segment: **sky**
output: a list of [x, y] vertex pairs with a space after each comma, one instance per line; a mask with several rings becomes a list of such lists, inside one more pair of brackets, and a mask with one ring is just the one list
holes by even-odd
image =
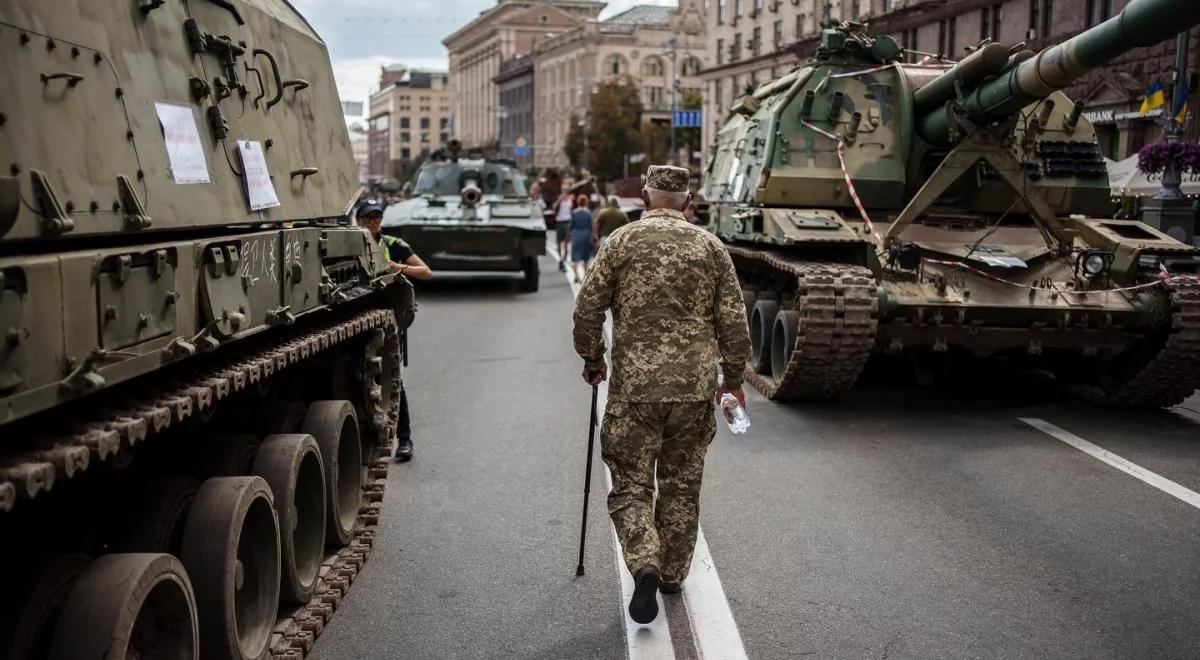
[[[400, 63], [419, 68], [447, 69], [447, 55], [441, 40], [476, 17], [479, 13], [496, 4], [496, 0], [291, 0], [296, 9], [302, 13], [328, 45], [341, 98], [350, 101], [364, 100], [377, 88], [380, 69], [382, 64]], [[674, 0], [610, 0], [601, 19], [638, 4], [675, 5]]]

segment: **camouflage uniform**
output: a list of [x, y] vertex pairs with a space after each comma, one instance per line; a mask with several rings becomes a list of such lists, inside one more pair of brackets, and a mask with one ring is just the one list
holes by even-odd
[[[610, 387], [601, 435], [602, 456], [612, 473], [613, 485], [607, 503], [631, 573], [645, 565], [659, 566], [664, 581], [681, 583], [689, 568], [698, 525], [698, 502], [704, 458], [715, 431], [713, 398], [718, 357], [728, 387], [739, 387], [750, 348], [743, 298], [729, 254], [714, 236], [687, 222], [678, 210], [656, 209], [614, 232], [602, 247], [580, 291], [575, 310], [574, 346], [591, 371], [603, 367], [605, 350], [602, 332], [605, 310], [612, 309], [614, 330]], [[686, 191], [686, 169], [654, 167], [646, 186], [670, 192]], [[655, 508], [654, 497], [656, 463], [659, 498]]]

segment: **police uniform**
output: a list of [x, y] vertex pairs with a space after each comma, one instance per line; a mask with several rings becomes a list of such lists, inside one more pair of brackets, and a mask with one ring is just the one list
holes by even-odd
[[[612, 473], [613, 487], [608, 497], [608, 509], [624, 551], [627, 568], [634, 573], [645, 566], [657, 566], [665, 583], [681, 583], [688, 573], [698, 527], [698, 503], [705, 455], [716, 430], [713, 399], [716, 386], [715, 365], [719, 360], [727, 388], [740, 387], [750, 347], [744, 302], [732, 261], [722, 244], [713, 235], [689, 223], [678, 210], [656, 209], [645, 212], [640, 220], [617, 229], [603, 245], [579, 293], [574, 314], [574, 346], [590, 371], [603, 367], [606, 354], [602, 332], [606, 309], [613, 312], [613, 335], [611, 380], [601, 434], [602, 457]], [[687, 191], [687, 172], [683, 168], [654, 166], [648, 176], [646, 187], [670, 192]], [[653, 502], [657, 471], [658, 501]]]

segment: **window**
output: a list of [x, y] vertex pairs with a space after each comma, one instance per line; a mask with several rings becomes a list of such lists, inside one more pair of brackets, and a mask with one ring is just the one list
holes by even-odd
[[893, 0], [883, 0], [882, 5], [882, 12], [888, 12], [892, 11], [893, 7]]
[[722, 80], [718, 79], [713, 80], [715, 104], [719, 112], [724, 109], [723, 89]]
[[752, 37], [751, 48], [753, 56], [759, 56], [761, 53], [761, 28], [758, 27], [753, 28]]
[[776, 20], [773, 25], [773, 49], [780, 49], [783, 45], [784, 36], [783, 33], [783, 20]]
[[701, 66], [701, 62], [698, 58], [691, 56], [684, 58], [681, 67], [681, 76], [694, 76], [699, 74]]
[[448, 131], [450, 122], [448, 118], [442, 117], [439, 121], [439, 126], [440, 130], [444, 131]]
[[441, 132], [439, 136], [440, 142], [444, 144], [448, 142], [449, 140], [449, 133], [447, 132]]
[[644, 58], [642, 65], [642, 74], [645, 76], [662, 76], [664, 71], [663, 63], [661, 59], [654, 56]]
[[411, 149], [406, 147], [405, 148], [401, 148], [400, 152], [400, 156], [402, 160], [406, 160], [410, 159], [411, 155]]
[[734, 35], [734, 40], [730, 49], [730, 61], [739, 61], [741, 54], [742, 42], [741, 33], [739, 33]]
[[399, 133], [399, 138], [400, 142], [407, 142], [411, 141], [411, 133], [407, 131]]
[[655, 108], [659, 106], [663, 103], [663, 87], [646, 87], [646, 95], [647, 103], [651, 108]]
[[733, 14], [735, 18], [742, 15], [742, 0], [734, 0], [734, 7]]
[[422, 144], [426, 144], [430, 142], [430, 134], [426, 131], [422, 131], [420, 134], [420, 140]]
[[410, 117], [400, 117], [399, 120], [399, 129], [410, 129]]
[[426, 129], [430, 128], [430, 117], [420, 117], [420, 129]]
[[939, 55], [946, 57], [953, 57], [956, 49], [956, 29], [957, 17], [949, 17], [939, 21], [938, 51]]
[[717, 65], [721, 65], [724, 64], [725, 56], [724, 39], [718, 38], [716, 42], [716, 57]]
[[753, 8], [752, 15], [755, 16], [759, 15], [761, 13], [763, 6], [763, 0], [753, 0]]
[[1087, 0], [1085, 19], [1085, 26], [1090, 27], [1096, 25], [1105, 21], [1113, 15], [1113, 0]]
[[795, 33], [795, 37], [798, 39], [804, 36], [804, 14], [798, 14], [795, 18], [795, 25], [794, 29]]
[[626, 73], [626, 71], [623, 60], [619, 55], [610, 55], [606, 62], [604, 69], [608, 74], [615, 75], [620, 75]]
[[726, 16], [726, 0], [717, 0], [717, 24], [724, 24]]

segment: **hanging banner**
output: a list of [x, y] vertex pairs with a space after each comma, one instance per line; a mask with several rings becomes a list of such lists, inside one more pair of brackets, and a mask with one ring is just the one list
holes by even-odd
[[250, 209], [256, 211], [272, 207], [280, 206], [268, 169], [261, 143], [256, 141], [239, 140], [237, 144], [242, 163], [245, 182]]
[[193, 112], [191, 107], [162, 103], [154, 103], [163, 133], [172, 180], [177, 184], [210, 183], [203, 146], [201, 142]]

